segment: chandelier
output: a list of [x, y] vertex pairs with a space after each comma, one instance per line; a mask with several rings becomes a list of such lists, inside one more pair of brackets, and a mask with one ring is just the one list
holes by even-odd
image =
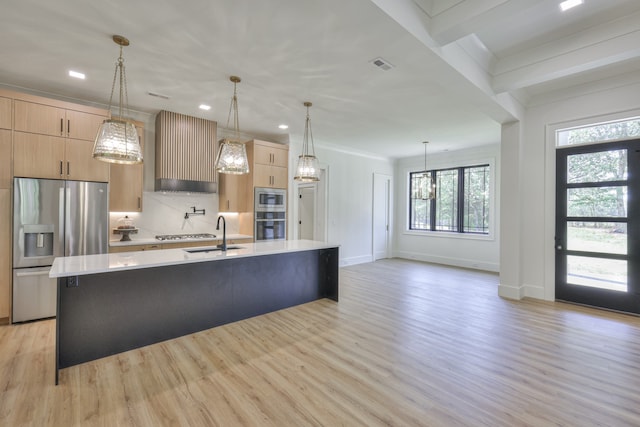
[[218, 155], [215, 164], [215, 168], [217, 172], [227, 174], [249, 174], [249, 167], [245, 144], [240, 141], [237, 95], [236, 85], [241, 81], [240, 77], [235, 76], [231, 76], [230, 80], [234, 85], [234, 90], [231, 102], [227, 124], [227, 129], [232, 115], [233, 115], [234, 139], [223, 138], [219, 141], [220, 145]]
[[431, 172], [428, 171], [426, 165], [427, 147], [428, 141], [423, 141], [425, 151], [424, 158], [424, 165], [423, 174], [421, 178], [420, 187], [421, 199], [428, 200], [435, 199], [436, 195], [436, 186]]
[[129, 45], [129, 39], [115, 34], [112, 38], [114, 42], [120, 46], [120, 54], [116, 63], [108, 109], [111, 110], [117, 77], [119, 76], [119, 95], [118, 112], [117, 117], [104, 120], [98, 131], [93, 150], [93, 158], [106, 162], [124, 164], [137, 164], [142, 163], [143, 159], [139, 138], [134, 125], [123, 118], [123, 110], [128, 110], [128, 100], [125, 67], [122, 53], [123, 47]]
[[[303, 104], [307, 109], [303, 142], [302, 154], [299, 157], [296, 173], [294, 180], [305, 182], [310, 182], [319, 181], [319, 168], [318, 161], [315, 155], [309, 112], [309, 108], [312, 106], [312, 102], [304, 102]], [[309, 150], [309, 140], [311, 140], [311, 153]]]

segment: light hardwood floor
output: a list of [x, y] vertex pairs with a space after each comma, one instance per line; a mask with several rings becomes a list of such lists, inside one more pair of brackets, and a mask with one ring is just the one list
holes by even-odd
[[55, 322], [50, 320], [0, 328], [0, 426], [376, 426], [383, 425], [406, 426], [640, 426], [640, 318], [559, 303], [503, 300], [497, 296], [498, 277], [493, 274], [395, 259], [347, 267], [340, 270], [340, 303], [323, 300], [224, 326], [62, 370], [59, 386], [53, 386]]

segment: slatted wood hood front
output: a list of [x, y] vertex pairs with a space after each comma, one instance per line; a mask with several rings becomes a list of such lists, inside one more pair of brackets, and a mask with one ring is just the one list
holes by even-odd
[[155, 191], [181, 191], [213, 193], [217, 191], [216, 175], [214, 166], [217, 146], [217, 122], [162, 110], [156, 117]]

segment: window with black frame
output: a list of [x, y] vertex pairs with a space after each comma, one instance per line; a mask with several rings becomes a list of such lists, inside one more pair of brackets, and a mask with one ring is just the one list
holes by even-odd
[[[409, 176], [410, 184], [409, 205], [409, 230], [424, 231], [435, 231], [480, 234], [489, 234], [489, 214], [490, 164], [472, 166], [429, 171], [411, 172]], [[428, 181], [427, 177], [433, 177], [436, 189], [435, 197], [429, 198]]]

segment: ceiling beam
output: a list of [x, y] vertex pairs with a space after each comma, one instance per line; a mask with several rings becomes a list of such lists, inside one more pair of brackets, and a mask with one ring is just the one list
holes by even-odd
[[[496, 95], [493, 91], [492, 82], [492, 75], [484, 67], [480, 65], [475, 55], [468, 53], [473, 44], [467, 39], [460, 43], [452, 43], [443, 47], [431, 37], [428, 30], [430, 23], [428, 15], [413, 0], [370, 0], [434, 53], [441, 58], [450, 69], [466, 79], [469, 85], [464, 85], [469, 100], [476, 105], [481, 105], [487, 115], [499, 123], [511, 121], [522, 118], [524, 110], [519, 102], [509, 94]], [[458, 90], [463, 90], [461, 86]]]
[[512, 16], [538, 4], [540, 0], [466, 0], [450, 8], [433, 18], [430, 25], [430, 35], [441, 45], [446, 45], [489, 26], [495, 26], [495, 22], [505, 22]]
[[589, 71], [623, 62], [631, 59], [640, 58], [640, 13], [635, 13], [622, 19], [602, 24], [598, 26], [549, 43], [532, 48], [504, 58], [496, 62], [493, 71], [493, 88], [496, 93], [520, 89], [577, 73]]

